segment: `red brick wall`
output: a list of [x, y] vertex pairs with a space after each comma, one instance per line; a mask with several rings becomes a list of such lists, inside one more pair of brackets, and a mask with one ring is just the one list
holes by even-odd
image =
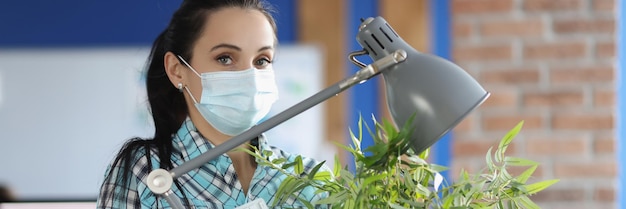
[[521, 120], [526, 121], [523, 130], [515, 140], [509, 154], [535, 160], [541, 163], [533, 181], [559, 178], [561, 182], [532, 197], [542, 208], [616, 208], [617, 165], [615, 145], [615, 87], [616, 73], [613, 65], [615, 56], [615, 0], [451, 0], [453, 17], [453, 60], [475, 77], [492, 95], [487, 102], [455, 129], [453, 170], [457, 172], [461, 168], [476, 172], [484, 166], [484, 156], [488, 148], [497, 144], [503, 135]]

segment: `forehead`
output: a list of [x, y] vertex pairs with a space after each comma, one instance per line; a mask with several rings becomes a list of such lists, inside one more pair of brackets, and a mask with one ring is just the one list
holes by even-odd
[[274, 46], [276, 40], [274, 31], [267, 17], [259, 11], [254, 9], [246, 9], [231, 7], [233, 8], [224, 8], [207, 15], [203, 31], [198, 41], [198, 44], [204, 44], [213, 45], [223, 43], [233, 44], [243, 48], [250, 47]]

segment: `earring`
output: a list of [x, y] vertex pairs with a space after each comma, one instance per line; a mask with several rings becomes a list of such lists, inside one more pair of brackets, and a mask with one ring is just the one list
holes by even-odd
[[178, 83], [177, 88], [181, 93], [183, 90], [183, 84], [182, 83]]

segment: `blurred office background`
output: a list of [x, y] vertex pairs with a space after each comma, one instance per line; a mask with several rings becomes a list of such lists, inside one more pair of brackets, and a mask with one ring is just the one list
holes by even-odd
[[[281, 79], [281, 101], [273, 108], [275, 113], [342, 79], [357, 69], [347, 60], [347, 54], [359, 48], [354, 38], [361, 18], [382, 15], [398, 33], [416, 49], [452, 60], [473, 75], [493, 96], [433, 147], [431, 161], [452, 167], [447, 177], [454, 179], [461, 168], [478, 173], [484, 166], [484, 156], [490, 146], [496, 145], [504, 134], [521, 120], [525, 121], [524, 128], [509, 150], [510, 155], [528, 158], [542, 163], [531, 181], [559, 178], [559, 183], [532, 197], [542, 208], [626, 208], [625, 177], [624, 113], [620, 109], [626, 96], [621, 70], [626, 46], [621, 40], [626, 19], [620, 16], [626, 6], [616, 0], [281, 0], [270, 0], [276, 9], [280, 45], [275, 67]], [[164, 27], [180, 1], [89, 1], [65, 0], [61, 1], [0, 1], [0, 183], [12, 189], [18, 200], [94, 200], [106, 166], [124, 141], [133, 136], [149, 137], [151, 132], [141, 72], [151, 43]], [[348, 127], [355, 128], [360, 115], [367, 120], [373, 115], [380, 119], [388, 117], [379, 79], [373, 79], [331, 99], [269, 133], [281, 147], [323, 160], [331, 160], [337, 154], [347, 163], [350, 158], [334, 147], [331, 142], [348, 143]]]

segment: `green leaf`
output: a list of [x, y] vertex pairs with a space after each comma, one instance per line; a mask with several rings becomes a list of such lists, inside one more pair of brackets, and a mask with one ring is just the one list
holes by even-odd
[[261, 156], [257, 154], [259, 153], [254, 152], [251, 150], [244, 148], [239, 147], [239, 148], [232, 149], [235, 151], [242, 151], [247, 153], [255, 157], [256, 158], [264, 158]]
[[285, 158], [279, 158], [275, 159], [271, 161], [273, 165], [274, 164], [281, 164], [287, 161]]
[[[374, 126], [363, 125], [364, 121], [360, 118], [357, 131], [350, 130], [350, 136], [354, 144], [347, 146], [337, 142], [338, 146], [350, 152], [354, 157], [357, 172], [353, 173], [346, 167], [342, 168], [339, 158], [335, 155], [335, 164], [332, 171], [326, 171], [321, 164], [315, 165], [305, 177], [302, 157], [288, 160], [276, 160], [258, 159], [259, 165], [268, 164], [284, 173], [287, 177], [277, 189], [276, 201], [285, 201], [291, 198], [296, 198], [300, 201], [307, 201], [295, 195], [301, 190], [307, 188], [315, 189], [314, 193], [326, 197], [311, 204], [303, 203], [309, 208], [323, 204], [330, 204], [334, 208], [430, 208], [434, 209], [451, 208], [532, 208], [536, 206], [527, 196], [538, 192], [550, 186], [559, 180], [545, 181], [529, 185], [525, 185], [537, 168], [539, 163], [521, 158], [504, 156], [509, 145], [521, 129], [523, 121], [505, 135], [497, 146], [489, 149], [485, 158], [488, 168], [482, 170], [477, 174], [468, 174], [466, 170], [461, 170], [459, 179], [451, 185], [444, 179], [437, 177], [437, 173], [448, 168], [426, 162], [430, 148], [421, 153], [412, 153], [409, 139], [414, 129], [409, 121], [399, 130], [386, 120], [380, 123], [373, 118]], [[373, 137], [375, 144], [366, 149], [368, 156], [364, 155], [360, 145], [364, 128]], [[514, 177], [506, 171], [507, 166], [530, 166], [521, 175]], [[272, 165], [272, 163], [283, 163], [283, 165]], [[400, 158], [401, 154], [408, 157]]]
[[292, 162], [286, 163], [281, 166], [282, 169], [287, 169], [292, 167], [296, 165], [298, 163], [294, 161], [295, 162]]
[[356, 205], [355, 200], [353, 199], [348, 199], [346, 202], [346, 204], [344, 206], [345, 209], [353, 209], [357, 207], [355, 207]]
[[478, 209], [489, 209], [493, 208], [489, 205], [485, 203], [477, 202], [479, 203], [473, 203], [467, 208]]
[[299, 196], [297, 198], [301, 203], [305, 204], [307, 208], [311, 209], [316, 208], [309, 202], [310, 201]]
[[335, 177], [339, 177], [340, 176], [341, 164], [340, 159], [339, 161], [339, 156], [337, 155], [335, 155], [335, 160], [334, 164], [333, 173]]
[[295, 159], [294, 171], [296, 174], [300, 174], [304, 173], [304, 167], [302, 159], [302, 156], [298, 155]]
[[468, 181], [469, 179], [469, 175], [467, 171], [463, 169], [462, 171], [461, 169], [460, 179], [464, 181]]
[[494, 152], [494, 156], [493, 160], [498, 163], [502, 163], [503, 162], [504, 154], [499, 152], [501, 150], [497, 149], [496, 150], [495, 154]]
[[293, 195], [290, 193], [288, 193], [284, 190], [287, 190], [287, 188], [291, 188], [295, 187], [294, 185], [296, 182], [295, 178], [288, 176], [288, 177], [283, 180], [283, 181], [279, 186], [276, 192], [277, 196], [276, 200], [275, 198], [272, 204], [275, 205], [281, 205], [284, 201], [288, 199], [289, 195]]
[[419, 153], [419, 157], [422, 159], [427, 159], [429, 155], [430, 149], [431, 148], [429, 148], [425, 149], [422, 153]]
[[318, 171], [325, 163], [325, 161], [321, 161], [323, 162], [317, 164], [311, 171], [308, 175], [309, 180], [310, 179], [314, 179], [314, 178], [316, 175]]
[[409, 199], [399, 199], [399, 202], [407, 204], [411, 206], [411, 208], [424, 208], [426, 206], [423, 202], [419, 202]]
[[362, 138], [363, 130], [363, 123], [361, 115], [359, 115], [359, 118], [357, 126], [358, 126], [358, 138], [353, 138], [353, 142], [354, 146], [358, 147], [358, 150], [361, 150], [361, 144], [360, 146], [363, 136]]
[[429, 189], [424, 186], [420, 184], [418, 184], [416, 188], [418, 193], [425, 196], [430, 196], [431, 193]]
[[374, 126], [375, 131], [372, 131], [372, 130], [367, 123], [364, 124], [367, 131], [368, 134], [369, 132], [369, 136], [371, 136], [375, 143], [376, 144], [381, 144], [382, 142], [378, 136], [377, 133], [379, 132], [378, 129], [379, 124], [374, 120], [375, 121], [373, 121], [375, 125]]
[[339, 202], [344, 202], [345, 200], [349, 195], [349, 194], [346, 190], [342, 190], [342, 191], [335, 193], [330, 194], [328, 197], [316, 201], [313, 203], [319, 205], [324, 204], [335, 204]]
[[[505, 153], [508, 146], [515, 137], [519, 132], [523, 126], [524, 122], [525, 121], [521, 121], [503, 137], [499, 144], [498, 148], [496, 151], [496, 159], [500, 159], [499, 160], [503, 159], [504, 153]], [[496, 160], [498, 162], [502, 162], [497, 160]]]
[[531, 195], [543, 190], [556, 183], [560, 180], [556, 179], [552, 179], [554, 180], [547, 180], [535, 183], [528, 185], [525, 186], [527, 193]]
[[404, 207], [403, 207], [400, 205], [393, 203], [389, 203], [387, 204], [391, 207], [389, 208], [396, 209], [408, 209]]
[[343, 149], [351, 153], [352, 155], [357, 156], [359, 155], [360, 151], [342, 144], [335, 142], [333, 142], [334, 144], [342, 149]]
[[344, 169], [343, 168], [340, 172], [340, 176], [342, 176], [342, 178], [347, 180], [348, 182], [352, 182], [354, 178], [354, 175], [350, 172]]
[[407, 165], [410, 164], [416, 165], [414, 164], [420, 165], [424, 165], [428, 164], [424, 159], [418, 156], [415, 155], [411, 155], [406, 158], [407, 159], [411, 162], [407, 162]]
[[370, 176], [369, 176], [364, 180], [363, 185], [371, 185], [372, 182], [378, 181], [386, 178], [388, 176], [381, 173], [376, 175]]
[[[387, 151], [387, 146], [386, 144], [378, 143], [380, 144], [375, 144], [367, 147], [365, 151], [371, 152], [375, 154], [385, 154]], [[370, 158], [376, 158], [374, 157], [367, 157]]]
[[533, 165], [535, 166], [532, 166], [523, 172], [517, 177], [516, 176], [516, 180], [520, 182], [521, 183], [526, 183], [526, 182], [532, 175], [535, 171], [537, 169], [538, 165]]
[[454, 200], [460, 196], [460, 194], [458, 193], [451, 193], [450, 195], [446, 196], [444, 196], [443, 205], [442, 203], [442, 208], [449, 208], [453, 207], [454, 203]]
[[493, 172], [494, 170], [494, 164], [492, 158], [492, 148], [494, 147], [490, 147], [487, 152], [486, 157], [486, 163], [490, 172]]
[[531, 209], [540, 209], [540, 207], [536, 204], [529, 198], [526, 196], [521, 196], [517, 198], [518, 202], [524, 206], [524, 208]]
[[318, 193], [323, 193], [328, 192], [331, 194], [338, 193], [336, 192], [346, 191], [345, 187], [342, 185], [337, 181], [328, 181], [321, 185], [320, 189], [315, 192]]
[[395, 126], [389, 121], [385, 119], [384, 118], [382, 126], [385, 133], [386, 135], [387, 133], [387, 138], [393, 138], [397, 137], [397, 131]]
[[506, 156], [504, 162], [505, 160], [506, 165], [515, 166], [531, 166], [538, 165], [538, 163], [534, 161], [522, 158]]
[[332, 175], [331, 172], [327, 171], [322, 171], [318, 172], [314, 175], [313, 180], [317, 180], [328, 181], [332, 179]]
[[413, 188], [417, 186], [415, 182], [417, 181], [413, 179], [412, 180], [411, 175], [404, 175], [404, 180], [403, 184], [404, 182], [408, 188]]

